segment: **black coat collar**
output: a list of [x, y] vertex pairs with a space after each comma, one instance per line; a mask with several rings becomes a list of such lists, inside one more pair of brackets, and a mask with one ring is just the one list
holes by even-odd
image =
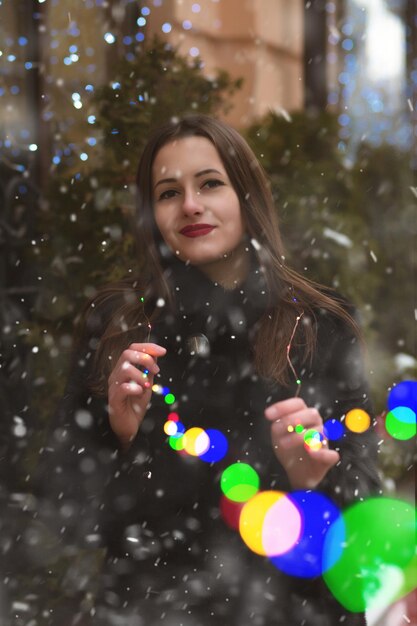
[[197, 267], [182, 262], [174, 257], [165, 260], [165, 276], [174, 295], [174, 317], [181, 327], [185, 327], [187, 334], [198, 333], [205, 334], [211, 343], [220, 337], [231, 337], [242, 340], [253, 332], [256, 325], [269, 306], [269, 296], [265, 276], [254, 253], [250, 252], [251, 256], [251, 265], [248, 275], [242, 284], [233, 289], [226, 289], [218, 283], [213, 282], [202, 272]]

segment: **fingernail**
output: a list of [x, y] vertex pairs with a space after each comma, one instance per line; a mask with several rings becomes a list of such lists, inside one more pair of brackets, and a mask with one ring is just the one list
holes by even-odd
[[266, 418], [267, 417], [273, 419], [278, 417], [278, 413], [277, 409], [273, 406], [269, 406], [265, 411]]

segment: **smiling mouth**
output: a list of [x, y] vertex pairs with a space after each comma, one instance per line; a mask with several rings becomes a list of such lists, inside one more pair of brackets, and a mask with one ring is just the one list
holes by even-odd
[[211, 225], [205, 224], [197, 224], [193, 225], [187, 226], [180, 231], [180, 234], [184, 235], [184, 236], [193, 238], [203, 236], [209, 234], [216, 227]]

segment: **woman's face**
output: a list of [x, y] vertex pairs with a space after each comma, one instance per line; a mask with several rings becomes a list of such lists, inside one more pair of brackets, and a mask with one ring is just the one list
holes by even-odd
[[193, 265], [197, 266], [212, 279], [228, 286], [242, 282], [247, 272], [248, 255], [244, 251], [243, 239], [245, 231], [238, 197], [228, 177], [220, 156], [214, 146], [208, 139], [198, 136], [191, 136], [168, 143], [159, 150], [153, 164], [152, 175], [154, 214], [157, 226], [167, 246], [183, 261], [188, 261]]

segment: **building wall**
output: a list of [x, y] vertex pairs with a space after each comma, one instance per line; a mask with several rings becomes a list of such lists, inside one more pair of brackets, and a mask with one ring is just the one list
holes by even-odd
[[192, 58], [193, 48], [198, 49], [206, 75], [211, 76], [220, 68], [227, 70], [233, 78], [240, 77], [244, 79], [243, 87], [233, 99], [233, 108], [228, 115], [228, 121], [239, 127], [243, 126], [272, 109], [294, 110], [303, 108], [303, 4], [301, 0], [229, 0], [221, 2], [206, 1], [200, 3], [200, 12], [193, 12], [193, 0], [175, 0], [153, 8], [148, 20], [148, 34], [161, 33], [164, 24], [171, 24], [171, 31], [165, 34], [168, 41], [179, 48], [180, 52]]
[[[303, 50], [304, 32], [303, 26], [304, 10], [302, 0], [200, 0], [199, 4], [190, 0], [149, 0], [130, 3], [120, 0], [99, 4], [92, 0], [63, 0], [39, 3], [34, 14], [25, 0], [2, 0], [0, 14], [1, 55], [0, 60], [0, 135], [7, 135], [10, 145], [38, 146], [36, 157], [42, 160], [42, 171], [48, 172], [54, 151], [64, 149], [65, 137], [70, 137], [75, 151], [82, 153], [87, 147], [86, 119], [89, 111], [90, 90], [86, 90], [87, 85], [96, 88], [114, 78], [113, 67], [129, 50], [123, 42], [125, 35], [131, 35], [133, 50], [139, 30], [148, 44], [154, 33], [176, 46], [192, 61], [193, 48], [198, 50], [205, 74], [214, 77], [219, 69], [227, 70], [233, 78], [243, 77], [243, 86], [233, 97], [227, 120], [240, 129], [271, 110], [295, 110], [304, 108]], [[138, 27], [137, 20], [144, 5], [148, 5], [150, 10], [145, 26]], [[104, 40], [107, 32], [114, 33], [115, 42], [111, 46]], [[19, 38], [24, 33], [28, 41], [27, 45], [18, 45]], [[25, 70], [26, 61], [33, 61], [33, 69]], [[164, 24], [171, 24], [170, 33], [162, 28]], [[16, 61], [9, 62], [10, 55], [16, 55]], [[79, 102], [73, 100], [79, 93]]]

